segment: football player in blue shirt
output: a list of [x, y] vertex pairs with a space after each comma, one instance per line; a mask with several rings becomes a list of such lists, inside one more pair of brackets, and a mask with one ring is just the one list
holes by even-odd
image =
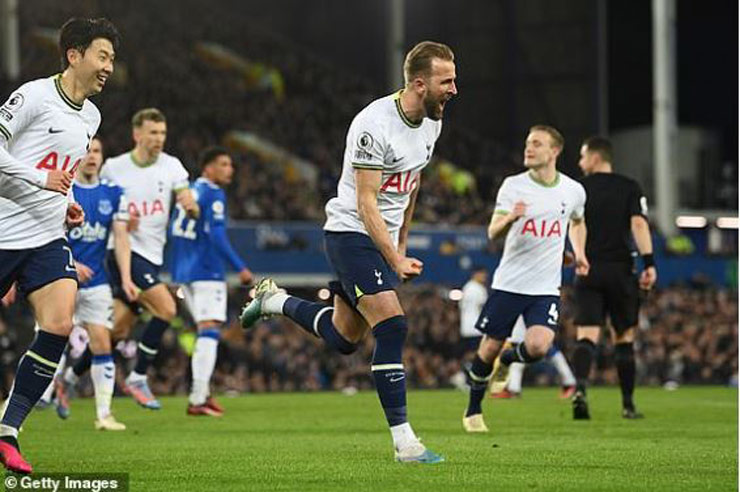
[[210, 395], [210, 380], [215, 366], [220, 329], [227, 319], [227, 288], [225, 280], [224, 259], [239, 273], [240, 281], [244, 284], [251, 283], [253, 275], [230, 244], [226, 232], [226, 195], [221, 187], [230, 184], [234, 170], [231, 156], [226, 148], [215, 146], [204, 149], [199, 158], [199, 164], [203, 174], [190, 186], [201, 210], [199, 219], [189, 218], [180, 204], [174, 210], [170, 227], [171, 241], [170, 260], [173, 282], [182, 284], [186, 304], [197, 325], [198, 335], [192, 358], [192, 369], [193, 381], [187, 411], [188, 415], [222, 416], [224, 410]]
[[[113, 362], [110, 331], [113, 327], [113, 298], [104, 265], [107, 244], [112, 231], [110, 241], [114, 243], [116, 261], [122, 274], [122, 287], [130, 301], [135, 301], [139, 291], [132, 281], [130, 272], [131, 252], [127, 229], [129, 220], [128, 203], [120, 187], [98, 177], [103, 160], [102, 142], [97, 137], [92, 140], [87, 154], [79, 169], [73, 186], [74, 196], [85, 212], [85, 220], [82, 226], [69, 232], [69, 242], [75, 262], [80, 283], [76, 301], [75, 318], [89, 333], [89, 349], [92, 354], [91, 376], [95, 392], [97, 417], [94, 427], [99, 430], [125, 430], [125, 425], [116, 421], [111, 412], [115, 368]], [[67, 398], [69, 378], [65, 377], [57, 380], [58, 412], [65, 419], [69, 415]], [[71, 367], [66, 373], [71, 376]]]

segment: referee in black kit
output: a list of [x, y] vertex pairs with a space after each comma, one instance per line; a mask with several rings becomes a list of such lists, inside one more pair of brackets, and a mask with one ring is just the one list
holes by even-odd
[[[588, 276], [577, 278], [575, 284], [577, 343], [573, 358], [577, 387], [573, 400], [573, 419], [590, 419], [586, 395], [586, 387], [601, 329], [609, 315], [615, 333], [615, 358], [622, 395], [623, 417], [632, 419], [644, 417], [636, 410], [633, 400], [635, 377], [634, 341], [639, 309], [639, 289], [650, 290], [657, 280], [649, 225], [646, 218], [647, 203], [637, 182], [612, 171], [612, 147], [610, 141], [601, 137], [590, 137], [581, 146], [579, 166], [587, 176], [581, 181], [587, 193], [585, 214], [588, 227], [586, 254], [591, 266]], [[642, 258], [643, 271], [637, 280], [630, 245], [630, 232]]]

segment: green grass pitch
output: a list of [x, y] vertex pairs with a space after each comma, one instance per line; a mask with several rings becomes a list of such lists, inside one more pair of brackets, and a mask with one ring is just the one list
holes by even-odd
[[734, 388], [687, 387], [671, 392], [656, 388], [637, 388], [636, 401], [647, 418], [638, 422], [621, 419], [618, 388], [596, 388], [589, 391], [592, 421], [572, 421], [569, 401], [558, 400], [556, 389], [527, 389], [522, 400], [485, 400], [484, 411], [491, 434], [469, 436], [462, 431], [461, 416], [468, 397], [457, 391], [414, 391], [409, 394], [410, 419], [418, 435], [432, 449], [444, 455], [447, 461], [437, 465], [400, 464], [393, 462], [391, 441], [376, 395], [372, 391], [350, 396], [335, 393], [246, 395], [235, 398], [220, 397], [228, 413], [221, 419], [185, 416], [186, 398], [162, 398], [162, 411], [141, 410], [131, 399], [115, 398], [115, 415], [130, 428], [122, 433], [104, 433], [93, 430], [94, 400], [73, 400], [70, 420], [60, 422], [53, 409], [33, 412], [20, 436], [23, 452], [39, 473], [130, 472], [131, 491], [356, 490], [398, 491], [517, 490], [671, 490], [738, 490], [738, 393]]

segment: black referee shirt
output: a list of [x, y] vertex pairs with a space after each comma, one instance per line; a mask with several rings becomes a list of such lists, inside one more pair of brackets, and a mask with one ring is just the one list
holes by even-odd
[[585, 212], [587, 231], [586, 254], [589, 261], [611, 261], [632, 262], [631, 249], [632, 240], [631, 227], [631, 216], [640, 215], [644, 216], [647, 212], [646, 200], [638, 183], [630, 178], [614, 173], [597, 173], [584, 177], [581, 182], [587, 193]]

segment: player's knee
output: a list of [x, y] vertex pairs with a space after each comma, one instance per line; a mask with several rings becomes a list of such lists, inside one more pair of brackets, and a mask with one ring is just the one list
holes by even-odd
[[355, 346], [353, 352], [357, 349], [357, 345], [365, 336], [368, 329], [367, 325], [359, 315], [353, 315], [345, 313], [337, 313], [337, 309], [335, 309], [332, 315], [332, 323], [337, 331], [346, 341]]
[[531, 341], [527, 341], [526, 344], [528, 354], [533, 358], [537, 359], [545, 357], [552, 345], [552, 343], [548, 341], [542, 340], [533, 340]]
[[630, 328], [621, 332], [615, 333], [615, 344], [633, 344], [635, 337], [635, 332], [634, 328]]
[[486, 336], [482, 339], [477, 351], [477, 354], [480, 359], [486, 362], [492, 362], [496, 357], [502, 345], [501, 341]]
[[395, 291], [389, 290], [370, 295], [362, 296], [359, 301], [357, 307], [360, 312], [371, 326], [376, 326], [390, 319], [397, 317], [404, 317], [404, 313]]
[[96, 338], [91, 336], [89, 343], [91, 352], [95, 355], [102, 354], [106, 354], [111, 352], [112, 348], [111, 343], [109, 338]]
[[46, 321], [41, 325], [41, 329], [49, 333], [62, 336], [69, 336], [73, 328], [73, 322], [71, 317], [59, 317]]
[[171, 322], [176, 315], [176, 305], [172, 302], [167, 302], [159, 306], [155, 314], [155, 316], [167, 322]]

